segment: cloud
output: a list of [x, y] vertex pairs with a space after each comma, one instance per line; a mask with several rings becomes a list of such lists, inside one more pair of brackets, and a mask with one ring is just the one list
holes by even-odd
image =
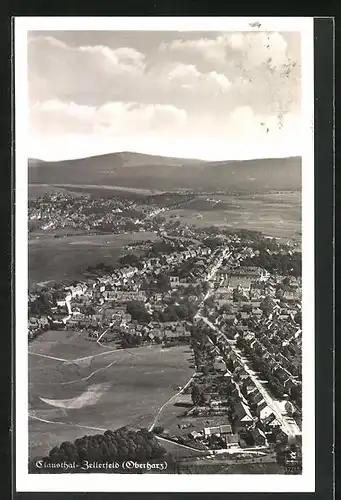
[[[296, 102], [300, 98], [298, 89], [300, 82], [300, 53], [296, 46], [294, 51], [286, 40], [283, 34], [275, 32], [239, 32], [237, 33], [224, 33], [210, 38], [206, 37], [196, 40], [185, 40], [177, 39], [170, 42], [161, 44], [159, 48], [161, 52], [172, 58], [176, 57], [180, 62], [187, 60], [190, 54], [191, 59], [199, 57], [202, 64], [211, 65], [212, 71], [221, 74], [241, 92], [247, 90], [239, 87], [248, 82], [253, 83], [253, 88], [248, 88], [247, 91], [251, 97], [255, 90], [255, 100], [259, 102], [259, 86], [269, 93], [275, 87], [281, 94], [281, 87], [285, 98], [288, 86], [292, 87], [297, 93]], [[273, 90], [268, 99], [263, 95], [261, 101], [270, 101], [273, 97]], [[196, 66], [200, 65], [199, 58]], [[294, 97], [293, 92], [290, 97]]]
[[287, 154], [299, 154], [301, 145], [299, 139], [300, 94], [301, 90], [299, 44], [285, 34], [264, 32], [222, 33], [206, 35], [183, 33], [181, 40], [178, 34], [168, 34], [166, 43], [161, 41], [165, 35], [155, 33], [148, 44], [137, 43], [133, 33], [121, 35], [115, 46], [112, 33], [107, 45], [104, 35], [100, 40], [87, 39], [84, 33], [79, 44], [76, 31], [71, 42], [60, 41], [57, 34], [31, 37], [28, 47], [31, 143], [37, 157], [66, 154], [67, 148], [62, 148], [62, 143], [70, 145], [68, 154], [75, 157], [85, 154], [82, 148], [93, 149], [93, 154], [128, 149], [159, 154], [224, 159], [244, 157], [280, 156]]
[[213, 71], [207, 74], [207, 81], [211, 81], [213, 82], [221, 88], [219, 89], [225, 90], [229, 90], [231, 86], [231, 83], [226, 76], [220, 73], [215, 72], [217, 71]]
[[79, 53], [87, 53], [100, 59], [96, 62], [103, 67], [102, 68], [110, 73], [117, 74], [124, 74], [139, 75], [143, 74], [146, 66], [144, 61], [145, 57], [143, 54], [131, 48], [124, 47], [113, 50], [105, 46], [100, 45], [96, 46], [81, 46], [77, 49], [72, 49]]
[[[124, 47], [113, 49], [103, 45], [72, 47], [51, 36], [39, 36], [29, 39], [28, 49], [29, 87], [31, 100], [42, 99], [48, 99], [56, 97], [74, 99], [78, 96], [94, 96], [107, 95], [114, 86], [116, 80], [120, 78], [127, 78], [135, 79], [142, 76], [146, 68], [145, 55], [132, 48]], [[35, 83], [39, 79], [40, 85], [37, 90]]]
[[154, 82], [164, 86], [178, 87], [178, 89], [184, 88], [188, 88], [207, 95], [213, 95], [218, 92], [224, 92], [230, 89], [231, 84], [226, 76], [215, 71], [211, 71], [206, 73], [200, 72], [194, 64], [186, 64], [174, 62], [172, 63], [154, 67], [150, 74], [151, 78]]
[[215, 37], [206, 37], [196, 40], [183, 40], [179, 39], [166, 43], [162, 43], [159, 48], [161, 52], [172, 52], [181, 55], [181, 53], [195, 53], [199, 54], [205, 59], [214, 63], [225, 64], [228, 60], [228, 56], [239, 53], [244, 57], [244, 62], [248, 66], [256, 67], [261, 65], [271, 58], [275, 65], [282, 65], [286, 63], [287, 59], [287, 42], [282, 34], [275, 32], [240, 32], [236, 33], [231, 33], [221, 34]]
[[172, 51], [179, 54], [184, 53], [197, 53], [201, 54], [204, 58], [214, 63], [220, 62], [224, 61], [225, 55], [225, 49], [224, 45], [220, 43], [220, 37], [214, 38], [203, 37], [199, 39], [193, 40], [183, 40], [179, 39], [166, 43], [162, 43], [159, 48], [161, 52]]
[[146, 55], [130, 47], [121, 47], [113, 49], [104, 45], [84, 45], [73, 47], [66, 44], [51, 36], [37, 36], [30, 39], [28, 51], [30, 100], [33, 104], [37, 100], [48, 100], [57, 97], [63, 100], [72, 100], [84, 104], [100, 105], [109, 100], [139, 100], [149, 103], [166, 103], [169, 98], [168, 92], [177, 93], [181, 102], [181, 92], [183, 92], [183, 101], [188, 100], [186, 89], [193, 89], [209, 99], [217, 93], [224, 93], [230, 89], [230, 82], [226, 75], [213, 69], [209, 71], [199, 71], [195, 64], [186, 64], [166, 59], [149, 66]]
[[63, 134], [67, 133], [78, 134], [87, 134], [98, 133], [106, 135], [148, 134], [156, 129], [160, 132], [168, 130], [173, 127], [180, 128], [186, 124], [187, 118], [186, 112], [171, 105], [152, 104], [146, 105], [134, 102], [109, 102], [100, 107], [81, 105], [74, 102], [65, 102], [55, 99], [42, 102], [38, 102], [33, 106], [30, 117], [33, 131], [43, 137], [50, 134]]
[[184, 65], [189, 60], [196, 60], [196, 68], [203, 73], [202, 67], [206, 68], [206, 80], [220, 84], [221, 89], [229, 91], [229, 102], [221, 102], [221, 109], [231, 108], [231, 104], [250, 106], [257, 112], [280, 113], [284, 114], [299, 109], [300, 103], [300, 88], [301, 82], [299, 42], [289, 44], [284, 34], [276, 32], [254, 32], [221, 33], [216, 36], [204, 37], [197, 39], [178, 39], [160, 44], [159, 50], [165, 58], [177, 59], [179, 65]]

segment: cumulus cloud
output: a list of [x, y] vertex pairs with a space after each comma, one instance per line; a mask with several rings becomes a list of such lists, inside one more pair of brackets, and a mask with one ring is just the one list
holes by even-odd
[[31, 111], [31, 120], [33, 130], [41, 135], [67, 133], [81, 134], [102, 133], [106, 135], [120, 135], [148, 133], [155, 129], [159, 131], [167, 130], [171, 127], [182, 127], [186, 124], [187, 116], [186, 111], [171, 105], [145, 105], [134, 102], [109, 102], [100, 107], [81, 105], [74, 102], [65, 102], [55, 99], [42, 102], [36, 102]]
[[[29, 39], [28, 52], [29, 79], [32, 84], [30, 88], [31, 99], [43, 98], [47, 99], [55, 96], [68, 98], [80, 96], [84, 93], [89, 93], [89, 96], [108, 92], [118, 78], [130, 78], [135, 79], [143, 74], [146, 68], [145, 55], [129, 47], [122, 47], [114, 49], [101, 45], [72, 47], [51, 36], [46, 37], [40, 36]], [[37, 77], [40, 78], [40, 94], [36, 88], [34, 82]]]
[[37, 149], [33, 156], [40, 157], [39, 150], [46, 146], [46, 156], [60, 153], [62, 140], [74, 145], [68, 152], [72, 157], [82, 141], [87, 148], [94, 147], [93, 154], [122, 148], [160, 154], [221, 159], [278, 155], [299, 154], [300, 78], [299, 42], [292, 43], [286, 34], [262, 32], [224, 33], [206, 35], [183, 33], [180, 39], [178, 33], [170, 34], [154, 33], [148, 45], [133, 35], [111, 34], [107, 44], [104, 36], [96, 41], [81, 37], [81, 43], [77, 44], [77, 33], [66, 41], [55, 32], [49, 35], [31, 36], [28, 48], [31, 144]]
[[227, 62], [227, 57], [234, 54], [230, 51], [241, 52], [244, 58], [247, 65], [255, 67], [261, 65], [271, 58], [275, 65], [282, 65], [286, 63], [288, 57], [287, 52], [287, 43], [282, 34], [275, 32], [241, 32], [239, 33], [231, 33], [221, 34], [213, 38], [204, 37], [197, 40], [174, 40], [160, 45], [160, 51], [165, 52], [170, 51], [181, 56], [181, 53], [199, 53], [203, 58], [215, 63], [225, 64]]
[[[112, 49], [104, 45], [86, 46], [70, 46], [63, 42], [52, 36], [38, 36], [29, 38], [28, 52], [29, 54], [29, 61], [45, 64], [45, 63], [56, 64], [58, 69], [58, 62], [64, 70], [64, 65], [73, 64], [79, 65], [84, 64], [90, 67], [90, 71], [94, 71], [97, 66], [104, 67], [110, 71], [114, 71], [118, 73], [130, 71], [134, 73], [142, 73], [145, 69], [145, 55], [134, 49], [127, 47], [121, 47], [116, 49]], [[45, 69], [51, 70], [51, 66]]]
[[153, 81], [165, 86], [169, 85], [173, 86], [178, 86], [178, 88], [189, 88], [195, 90], [196, 92], [214, 95], [218, 92], [224, 92], [230, 89], [231, 83], [225, 75], [215, 71], [211, 71], [206, 73], [200, 72], [194, 64], [188, 64], [173, 62], [174, 63], [164, 64], [161, 67], [157, 66], [149, 73]]
[[[277, 32], [250, 32], [221, 33], [216, 36], [204, 37], [197, 39], [178, 39], [160, 44], [159, 51], [167, 58], [176, 58], [183, 66], [186, 61], [196, 59], [198, 68], [204, 67], [208, 69], [205, 77], [212, 82], [220, 83], [222, 88], [229, 91], [230, 103], [254, 107], [257, 112], [280, 113], [284, 114], [298, 109], [300, 105], [300, 87], [301, 81], [299, 44], [289, 46], [285, 35]], [[229, 105], [221, 101], [222, 108]]]

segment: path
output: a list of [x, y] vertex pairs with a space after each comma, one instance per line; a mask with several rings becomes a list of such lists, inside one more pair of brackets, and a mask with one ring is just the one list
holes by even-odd
[[97, 340], [96, 342], [102, 346], [102, 347], [106, 347], [104, 346], [100, 343], [100, 341], [108, 331], [114, 323], [115, 322], [111, 322], [109, 326], [104, 331]]
[[183, 393], [183, 392], [190, 384], [193, 380], [195, 375], [194, 373], [182, 389], [172, 396], [161, 406], [154, 419], [148, 430], [149, 430], [150, 433], [153, 429], [163, 409], [174, 399], [178, 396]]
[[105, 432], [107, 429], [100, 428], [83, 425], [78, 424], [66, 423], [63, 422], [46, 420], [36, 416], [29, 413], [29, 418], [35, 420], [40, 421], [44, 423], [54, 424], [67, 426], [72, 427], [82, 428], [99, 431]]
[[190, 446], [175, 442], [157, 435], [155, 437], [160, 440], [166, 442], [173, 444], [177, 446], [197, 452], [201, 453], [201, 452], [206, 454], [204, 455], [210, 454], [210, 451], [208, 450], [201, 450]]
[[47, 355], [36, 353], [28, 351], [28, 354], [32, 355], [49, 359], [52, 359], [57, 361], [66, 362], [71, 360], [62, 359], [64, 358], [59, 358]]
[[203, 453], [206, 455], [232, 454], [245, 454], [254, 455], [265, 456], [268, 448], [264, 446], [256, 446], [251, 449], [247, 448], [236, 447], [224, 449], [206, 449], [206, 450], [195, 448], [191, 446], [178, 443], [169, 439], [164, 438], [160, 436], [156, 435], [156, 438], [162, 441], [170, 443], [195, 452]]
[[32, 355], [46, 358], [51, 359], [58, 361], [69, 363], [77, 362], [95, 358], [101, 356], [106, 355], [111, 352], [120, 352], [124, 349], [109, 349], [104, 352], [98, 353], [83, 357], [82, 358], [70, 359], [59, 358], [51, 356], [38, 353], [36, 353], [28, 351], [28, 354]]

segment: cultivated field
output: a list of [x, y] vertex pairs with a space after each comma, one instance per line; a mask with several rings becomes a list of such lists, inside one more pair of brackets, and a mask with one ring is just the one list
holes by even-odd
[[29, 365], [29, 410], [30, 414], [29, 429], [30, 456], [35, 456], [47, 453], [54, 446], [66, 440], [73, 440], [86, 434], [102, 432], [107, 429], [114, 429], [128, 424], [139, 427], [149, 427], [162, 405], [177, 392], [177, 386], [186, 384], [194, 371], [190, 368], [188, 348], [179, 346], [166, 349], [158, 347], [143, 347], [126, 350], [112, 350], [100, 346], [86, 340], [77, 332], [48, 332], [29, 345]]
[[157, 235], [152, 232], [141, 232], [125, 234], [110, 234], [85, 236], [81, 235], [68, 236], [57, 238], [53, 238], [54, 232], [52, 234], [46, 233], [34, 233], [29, 240], [29, 286], [38, 282], [51, 280], [70, 279], [81, 279], [85, 270], [89, 266], [95, 265], [102, 262], [108, 265], [114, 265], [120, 256], [122, 247], [132, 241], [136, 241], [157, 240]]

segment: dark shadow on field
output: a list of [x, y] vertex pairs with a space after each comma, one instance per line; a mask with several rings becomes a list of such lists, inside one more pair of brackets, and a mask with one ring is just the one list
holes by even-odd
[[191, 403], [179, 402], [178, 402], [174, 403], [175, 408], [176, 407], [191, 408], [193, 407], [193, 404]]

